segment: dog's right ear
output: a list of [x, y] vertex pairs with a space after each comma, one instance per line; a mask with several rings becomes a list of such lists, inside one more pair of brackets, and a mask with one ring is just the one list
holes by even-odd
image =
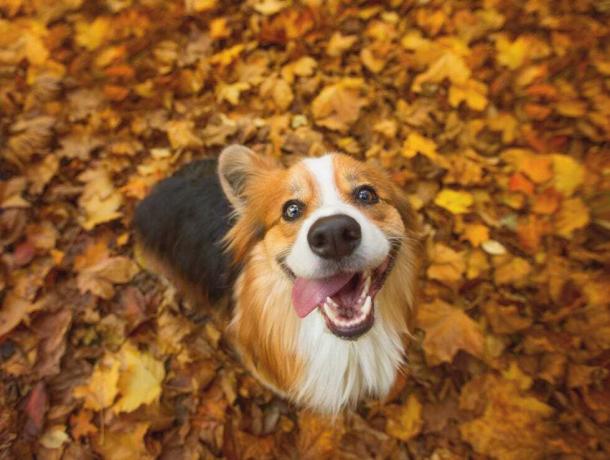
[[272, 158], [260, 156], [247, 147], [239, 144], [235, 144], [227, 147], [222, 151], [219, 157], [218, 168], [218, 173], [221, 185], [225, 194], [237, 213], [241, 214], [245, 208], [247, 186], [250, 181], [259, 175], [277, 168], [278, 164]]

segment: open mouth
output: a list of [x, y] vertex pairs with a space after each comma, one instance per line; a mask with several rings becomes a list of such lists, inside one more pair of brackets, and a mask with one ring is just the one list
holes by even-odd
[[341, 273], [324, 279], [312, 279], [296, 278], [294, 283], [292, 296], [293, 304], [299, 316], [303, 318], [317, 308], [323, 317], [330, 332], [341, 338], [348, 339], [356, 339], [370, 330], [374, 323], [375, 296], [381, 289], [392, 267], [395, 253], [393, 250], [383, 263], [375, 269], [352, 273]]

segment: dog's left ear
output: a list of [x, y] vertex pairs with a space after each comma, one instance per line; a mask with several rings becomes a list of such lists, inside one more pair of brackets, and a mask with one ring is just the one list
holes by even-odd
[[246, 205], [246, 195], [248, 183], [260, 175], [264, 173], [277, 168], [278, 164], [275, 160], [269, 157], [265, 157], [257, 154], [247, 147], [239, 144], [235, 144], [227, 147], [222, 151], [219, 157], [218, 168], [218, 174], [223, 191], [236, 211], [242, 214]]

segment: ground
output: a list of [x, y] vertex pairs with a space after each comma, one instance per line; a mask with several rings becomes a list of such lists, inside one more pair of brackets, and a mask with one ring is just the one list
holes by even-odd
[[[234, 1], [208, 0], [0, 0], [0, 245], [0, 458], [81, 459], [194, 458], [501, 458], [608, 458], [610, 454], [610, 308], [608, 303], [610, 250], [610, 96], [609, 1], [600, 0], [393, 0], [375, 2], [262, 0]], [[134, 206], [154, 184], [193, 158], [214, 156], [229, 142], [241, 142], [263, 154], [284, 157], [336, 150], [381, 163], [405, 192], [425, 226], [427, 260], [422, 270], [417, 329], [408, 350], [406, 373], [386, 403], [369, 401], [334, 422], [298, 409], [263, 389], [240, 365], [223, 338], [224, 316], [187, 307], [171, 290], [136, 264], [131, 227]]]

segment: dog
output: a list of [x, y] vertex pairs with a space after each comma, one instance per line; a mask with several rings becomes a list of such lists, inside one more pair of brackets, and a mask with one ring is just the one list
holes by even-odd
[[188, 165], [172, 177], [160, 182], [136, 208], [134, 220], [137, 246], [148, 267], [161, 274], [199, 303], [212, 304], [232, 290], [233, 312], [227, 335], [246, 368], [266, 387], [297, 404], [324, 413], [336, 414], [366, 397], [384, 398], [391, 389], [404, 362], [404, 340], [410, 335], [414, 316], [416, 279], [421, 257], [420, 229], [417, 216], [401, 191], [380, 168], [339, 153], [301, 159], [287, 166], [238, 144], [224, 148], [217, 160], [199, 160]]

